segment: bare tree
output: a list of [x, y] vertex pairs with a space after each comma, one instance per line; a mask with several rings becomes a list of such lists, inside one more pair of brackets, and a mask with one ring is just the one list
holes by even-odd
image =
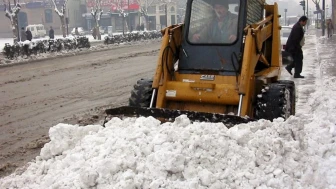
[[93, 5], [93, 7], [91, 9], [91, 14], [94, 20], [95, 24], [94, 29], [93, 27], [93, 32], [94, 32], [98, 39], [99, 40], [101, 40], [100, 27], [100, 22], [99, 24], [102, 15], [103, 13], [103, 11], [101, 7], [101, 0], [94, 0]]
[[50, 0], [53, 2], [55, 11], [60, 18], [61, 24], [61, 28], [63, 36], [64, 37], [66, 37], [66, 24], [65, 20], [66, 8], [67, 0], [65, 0], [63, 5], [62, 6], [60, 12], [58, 9], [56, 5], [56, 1], [55, 3], [56, 0]]
[[5, 16], [10, 19], [11, 24], [13, 33], [13, 42], [20, 41], [19, 29], [18, 22], [18, 14], [21, 8], [20, 4], [15, 0], [14, 1], [14, 5], [12, 8], [10, 0], [8, 0], [8, 9], [6, 4], [5, 0], [4, 0], [5, 12]]
[[320, 0], [312, 0], [312, 1], [316, 6], [316, 10], [321, 10], [320, 5]]
[[152, 6], [157, 1], [153, 0], [137, 0], [138, 5], [139, 3], [140, 8], [140, 12], [143, 17], [145, 21], [146, 28], [149, 28], [149, 21], [148, 8]]
[[124, 0], [115, 0], [114, 5], [119, 14], [119, 16], [121, 16], [123, 20], [122, 19], [123, 29], [123, 35], [125, 32], [125, 26], [128, 30], [128, 26], [126, 22], [125, 21], [127, 16], [128, 18], [128, 13], [125, 12], [124, 7]]
[[320, 11], [321, 17], [322, 19], [322, 11], [320, 5], [320, 0], [313, 0], [311, 1], [315, 4], [317, 12], [318, 11]]

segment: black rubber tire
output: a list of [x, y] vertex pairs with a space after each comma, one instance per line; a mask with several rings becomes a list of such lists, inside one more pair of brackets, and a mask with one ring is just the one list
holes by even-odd
[[286, 80], [280, 80], [276, 82], [283, 85], [285, 85], [287, 87], [290, 93], [291, 110], [290, 111], [291, 114], [289, 115], [295, 115], [296, 109], [295, 110], [296, 104], [296, 90], [294, 81]]
[[140, 107], [149, 107], [150, 105], [153, 90], [152, 87], [153, 80], [149, 79], [140, 79], [142, 80], [138, 80], [136, 84], [135, 83], [134, 88], [131, 92], [131, 95], [129, 99], [129, 106]]
[[291, 115], [293, 115], [292, 100], [290, 90], [285, 84], [276, 83], [272, 83], [263, 87], [262, 93], [258, 95], [255, 106], [254, 111], [254, 118], [259, 119], [264, 119], [268, 120], [273, 121], [273, 119], [281, 117], [285, 119], [286, 119]]

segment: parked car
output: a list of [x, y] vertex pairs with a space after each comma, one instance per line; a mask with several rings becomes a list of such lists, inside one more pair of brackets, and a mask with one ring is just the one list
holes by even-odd
[[281, 51], [283, 64], [288, 64], [293, 61], [292, 57], [289, 53], [285, 51], [286, 43], [290, 34], [292, 27], [290, 26], [282, 26], [280, 33], [281, 37]]
[[[85, 35], [85, 32], [83, 28], [81, 27], [77, 27], [79, 35]], [[71, 32], [72, 35], [75, 35], [75, 28], [73, 28]]]
[[44, 27], [45, 26], [41, 24], [37, 24], [35, 25], [29, 25], [26, 27], [26, 31], [28, 29], [31, 31], [33, 39], [34, 38], [38, 38], [47, 36], [46, 35], [46, 31]]

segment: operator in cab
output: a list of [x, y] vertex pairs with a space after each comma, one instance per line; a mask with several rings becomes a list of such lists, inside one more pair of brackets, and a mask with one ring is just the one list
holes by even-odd
[[232, 14], [229, 10], [229, 6], [227, 0], [213, 0], [209, 2], [212, 6], [213, 12], [213, 16], [209, 19], [208, 23], [205, 23], [205, 27], [202, 27], [202, 29], [189, 36], [189, 40], [194, 43], [233, 43], [237, 38], [237, 31], [238, 17], [236, 14]]

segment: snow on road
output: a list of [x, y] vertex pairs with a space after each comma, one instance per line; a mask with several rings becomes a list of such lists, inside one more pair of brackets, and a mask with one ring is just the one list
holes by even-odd
[[[214, 189], [237, 188], [336, 188], [336, 147], [335, 143], [336, 135], [336, 119], [333, 115], [336, 109], [336, 80], [335, 76], [323, 74], [317, 74], [325, 68], [316, 57], [306, 53], [314, 53], [318, 55], [315, 43], [319, 40], [313, 34], [307, 37], [307, 44], [305, 48], [305, 65], [303, 75], [315, 77], [293, 80], [297, 83], [298, 99], [297, 106], [304, 109], [297, 109], [297, 116], [293, 116], [285, 121], [280, 118], [273, 121], [260, 120], [246, 124], [241, 124], [229, 129], [220, 123], [193, 123], [185, 116], [178, 117], [173, 123], [161, 123], [152, 117], [130, 118], [123, 120], [114, 117], [105, 127], [97, 125], [82, 127], [60, 123], [50, 129], [49, 133], [51, 141], [44, 146], [35, 162], [31, 162], [26, 171], [21, 174], [13, 174], [0, 180], [0, 188], [104, 188], [127, 189], [140, 188], [144, 189], [169, 188], [210, 188]], [[284, 72], [284, 76], [290, 78], [288, 74]], [[307, 100], [300, 100], [302, 95]]]
[[[6, 43], [8, 43], [12, 45], [13, 43], [13, 39], [11, 38], [0, 38], [0, 52], [2, 51]], [[103, 38], [108, 35], [105, 35], [107, 34], [101, 36], [101, 40], [94, 39], [92, 35], [86, 35], [86, 36], [89, 40], [91, 42], [96, 42], [100, 41], [102, 42]], [[31, 41], [49, 40], [49, 38], [47, 35], [46, 37], [40, 38], [35, 38]], [[64, 37], [60, 35], [56, 35], [55, 38], [55, 39], [62, 38]], [[72, 35], [69, 35], [69, 37], [72, 37]]]

